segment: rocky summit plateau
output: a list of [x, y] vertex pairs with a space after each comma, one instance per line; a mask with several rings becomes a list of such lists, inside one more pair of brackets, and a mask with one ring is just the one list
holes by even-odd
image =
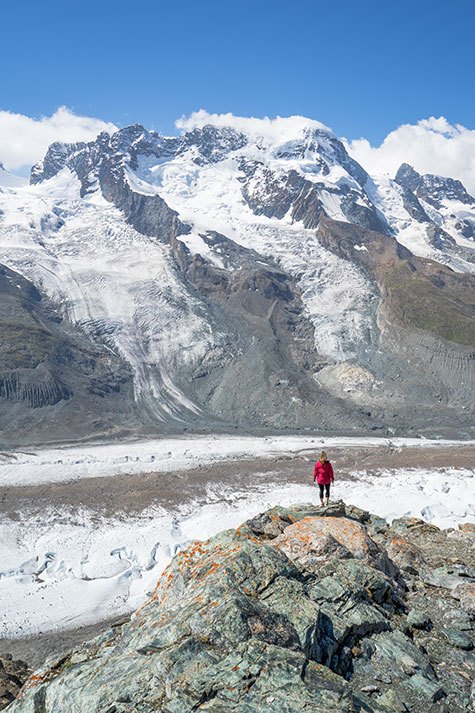
[[131, 618], [59, 659], [52, 659], [28, 678], [17, 700], [7, 709], [13, 713], [85, 713], [232, 711], [246, 713], [310, 711], [321, 713], [464, 713], [475, 709], [475, 523], [444, 531], [417, 518], [396, 518], [391, 525], [381, 518], [339, 501], [321, 509], [306, 503], [287, 508], [276, 507], [249, 520], [235, 530], [227, 530], [206, 541], [196, 541], [178, 553], [164, 571], [147, 601]]
[[407, 162], [393, 176], [372, 176], [348, 154], [344, 144], [321, 123], [301, 118], [219, 125], [211, 118], [169, 138], [134, 124], [86, 143], [52, 143], [43, 160], [32, 168], [29, 186], [0, 170], [0, 426], [3, 446], [98, 437], [146, 435], [188, 429], [200, 431], [316, 429], [324, 433], [421, 435], [466, 438], [474, 436], [475, 260], [475, 200], [458, 179], [420, 174]]

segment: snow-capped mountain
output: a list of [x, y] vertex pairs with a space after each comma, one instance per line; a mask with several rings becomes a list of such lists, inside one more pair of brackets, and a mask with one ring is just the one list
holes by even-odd
[[[120, 429], [161, 429], [191, 424], [197, 428], [315, 428], [338, 431], [470, 432], [473, 428], [475, 324], [473, 310], [475, 259], [475, 201], [457, 180], [420, 174], [404, 163], [394, 179], [369, 176], [328, 129], [313, 120], [281, 120], [248, 126], [197, 125], [179, 137], [163, 137], [136, 124], [88, 143], [52, 144], [43, 161], [32, 168], [30, 186], [0, 191], [0, 237], [4, 264], [33, 285], [75, 335], [75, 347], [110, 356], [108, 383], [112, 380], [116, 388], [91, 397], [91, 378], [101, 392], [101, 375], [81, 374], [82, 393], [74, 387], [81, 358], [73, 357], [67, 375], [47, 349], [29, 360], [7, 359], [0, 380], [1, 412], [8, 439], [16, 438], [20, 423], [31, 423], [34, 433], [47, 438], [66, 421], [81, 435]], [[41, 395], [45, 369], [65, 395], [51, 405], [36, 397], [35, 412], [22, 398], [21, 388], [7, 390], [1, 383], [25, 381]], [[23, 322], [33, 314], [24, 304]], [[80, 425], [74, 414], [84, 414]]]

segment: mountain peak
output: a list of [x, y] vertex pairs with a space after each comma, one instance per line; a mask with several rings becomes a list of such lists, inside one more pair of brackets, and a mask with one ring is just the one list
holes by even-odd
[[207, 126], [234, 129], [239, 133], [247, 136], [249, 140], [263, 143], [269, 146], [275, 146], [294, 140], [304, 138], [308, 132], [317, 131], [328, 136], [334, 137], [332, 130], [320, 122], [303, 116], [295, 115], [284, 117], [278, 116], [274, 118], [266, 117], [261, 118], [236, 116], [230, 113], [224, 114], [211, 114], [201, 109], [187, 117], [183, 117], [176, 122], [176, 127], [184, 133]]
[[412, 191], [415, 191], [419, 185], [421, 180], [421, 176], [410, 164], [406, 163], [402, 163], [397, 172], [395, 177], [395, 181], [402, 186]]
[[422, 175], [415, 170], [410, 164], [402, 163], [395, 176], [395, 181], [404, 188], [410, 190], [420, 198], [424, 199], [434, 207], [439, 209], [443, 200], [454, 200], [466, 204], [471, 205], [475, 203], [475, 199], [468, 193], [460, 180], [428, 173]]

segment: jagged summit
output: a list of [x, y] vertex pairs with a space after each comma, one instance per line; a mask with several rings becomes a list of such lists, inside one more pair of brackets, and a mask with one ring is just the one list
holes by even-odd
[[413, 192], [419, 197], [424, 199], [434, 207], [440, 209], [443, 201], [457, 201], [466, 205], [475, 206], [475, 199], [466, 190], [461, 181], [456, 179], [429, 174], [420, 175], [412, 166], [404, 162], [398, 170], [395, 179], [397, 183]]
[[414, 192], [415, 192], [420, 184], [422, 176], [409, 164], [403, 163], [399, 168], [396, 174], [395, 179], [396, 182], [406, 188]]
[[236, 116], [232, 114], [210, 114], [203, 109], [177, 121], [176, 126], [183, 134], [196, 129], [201, 129], [205, 126], [212, 126], [216, 128], [230, 128], [249, 137], [250, 141], [274, 145], [282, 144], [288, 141], [301, 139], [304, 135], [317, 134], [335, 137], [333, 131], [328, 127], [319, 121], [298, 115], [271, 118], [267, 117], [261, 118]]
[[[180, 124], [181, 136], [162, 136], [138, 124], [100, 135], [94, 141], [51, 145], [42, 161], [32, 169], [30, 186], [0, 197], [2, 247], [8, 266], [25, 277], [59, 305], [62, 317], [131, 367], [134, 386], [131, 428], [182, 428], [186, 423], [211, 428], [317, 428], [342, 432], [413, 432], [440, 427], [439, 407], [444, 404], [442, 427], [471, 432], [473, 399], [472, 351], [475, 344], [472, 294], [475, 269], [475, 210], [459, 181], [421, 175], [405, 163], [394, 181], [372, 176], [348, 154], [343, 143], [323, 125], [301, 118], [253, 120], [202, 114]], [[67, 409], [69, 401], [63, 398], [57, 409]]]

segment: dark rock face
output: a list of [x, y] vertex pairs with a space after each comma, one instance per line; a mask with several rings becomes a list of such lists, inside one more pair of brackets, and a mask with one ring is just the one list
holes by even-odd
[[[242, 193], [246, 202], [255, 214], [281, 219], [290, 211], [292, 222], [301, 221], [304, 228], [313, 229], [317, 227], [321, 217], [327, 215], [322, 196], [323, 193], [333, 196], [337, 203], [340, 202], [342, 212], [351, 223], [369, 229], [389, 232], [388, 226], [376, 211], [373, 205], [368, 200], [366, 205], [361, 204], [363, 192], [343, 183], [337, 187], [332, 187], [325, 184], [309, 180], [293, 169], [286, 173], [276, 174], [271, 168], [260, 162], [241, 161], [240, 167], [243, 172], [242, 184]], [[361, 173], [354, 167], [359, 165], [354, 161], [355, 165], [346, 165], [347, 170], [353, 172], [358, 182], [368, 179], [366, 172]], [[329, 173], [328, 166], [321, 157], [316, 163], [315, 173], [318, 168], [323, 176]], [[343, 160], [340, 150], [337, 155]], [[346, 164], [352, 160], [347, 156]]]
[[[244, 174], [242, 192], [247, 203], [256, 215], [264, 215], [271, 217], [281, 218], [285, 216], [307, 185], [306, 180], [295, 171], [290, 171], [288, 175], [277, 176], [261, 162], [241, 162], [240, 166]], [[319, 201], [316, 213], [317, 222], [322, 210], [322, 206]]]
[[52, 435], [56, 427], [61, 426], [58, 432], [67, 434], [106, 432], [120, 424], [122, 408], [129, 415], [130, 423], [137, 423], [133, 398], [132, 376], [127, 366], [117, 357], [91, 342], [59, 317], [53, 305], [28, 281], [5, 266], [0, 266], [0, 425], [3, 439], [21, 443], [23, 438], [34, 440], [47, 434]]
[[116, 166], [112, 162], [106, 161], [101, 166], [99, 172], [99, 179], [104, 197], [111, 202], [118, 208], [123, 211], [127, 221], [140, 233], [158, 238], [164, 242], [168, 242], [177, 235], [188, 233], [190, 229], [179, 220], [176, 212], [171, 209], [159, 195], [150, 196], [134, 192], [130, 187], [124, 176], [123, 168]]
[[31, 182], [35, 183], [50, 178], [66, 166], [77, 175], [81, 183], [81, 193], [83, 197], [100, 186], [103, 196], [123, 212], [127, 221], [140, 233], [156, 237], [166, 242], [177, 235], [189, 232], [189, 228], [180, 222], [176, 213], [157, 195], [146, 195], [132, 191], [126, 177], [126, 165], [136, 167], [138, 155], [159, 157], [171, 155], [177, 151], [176, 140], [161, 139], [138, 124], [119, 131], [111, 137], [106, 133], [100, 134], [96, 140], [87, 144], [53, 144], [48, 151], [43, 162], [32, 168]]
[[208, 124], [201, 129], [196, 129], [187, 133], [178, 145], [177, 155], [185, 152], [191, 149], [197, 149], [198, 155], [192, 160], [200, 166], [206, 163], [214, 163], [220, 161], [230, 153], [238, 150], [245, 146], [248, 140], [244, 134], [238, 132], [230, 127], [225, 127], [219, 128]]
[[414, 193], [416, 192], [421, 183], [422, 177], [413, 167], [406, 163], [403, 163], [398, 170], [395, 177], [396, 182], [410, 191]]
[[[260, 712], [269, 710], [290, 713], [304, 710], [334, 713], [427, 713], [463, 713], [473, 709], [475, 668], [473, 593], [462, 602], [456, 587], [474, 587], [475, 533], [443, 531], [413, 518], [400, 519], [390, 527], [379, 518], [340, 502], [327, 509], [306, 505], [273, 509], [256, 517], [234, 531], [227, 531], [205, 542], [196, 542], [177, 555], [161, 576], [149, 600], [128, 623], [101, 636], [59, 661], [50, 660], [28, 680], [21, 698], [11, 706], [12, 712], [99, 711], [191, 712], [195, 710]], [[398, 553], [413, 548], [420, 550], [420, 561], [412, 571], [390, 559], [388, 546], [397, 542]], [[462, 557], [467, 563], [464, 568], [446, 564]], [[455, 579], [440, 578], [440, 568]]]
[[409, 165], [404, 162], [399, 168], [395, 178], [396, 182], [405, 188], [410, 190], [418, 197], [423, 199], [436, 208], [440, 207], [442, 199], [457, 200], [466, 205], [475, 205], [475, 198], [469, 195], [461, 181], [455, 179], [429, 174], [421, 175]]
[[26, 663], [20, 660], [15, 660], [9, 655], [0, 655], [0, 710], [6, 708], [18, 695], [23, 685], [31, 674]]
[[35, 184], [53, 177], [67, 165], [74, 154], [81, 151], [86, 148], [87, 144], [82, 142], [66, 144], [59, 142], [54, 142], [48, 149], [44, 159], [40, 162], [34, 165], [31, 171], [30, 183]]

